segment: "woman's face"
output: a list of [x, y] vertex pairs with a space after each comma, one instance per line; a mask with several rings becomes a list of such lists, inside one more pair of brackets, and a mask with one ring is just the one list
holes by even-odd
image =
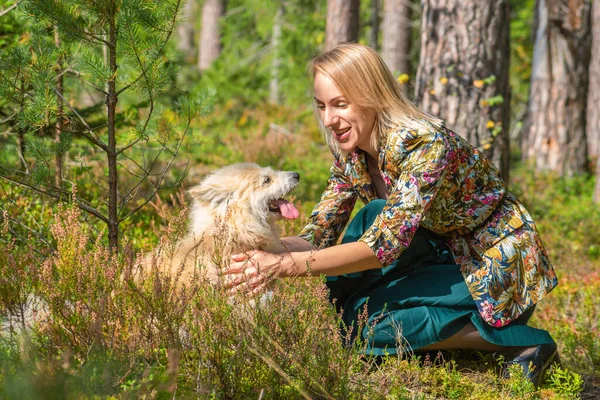
[[330, 130], [332, 136], [338, 143], [340, 149], [347, 152], [351, 152], [357, 147], [369, 153], [373, 152], [372, 151], [370, 140], [375, 122], [376, 114], [373, 110], [360, 107], [349, 103], [348, 99], [343, 96], [332, 80], [323, 74], [319, 72], [315, 75], [314, 82], [314, 97], [319, 113], [321, 119], [326, 128]]

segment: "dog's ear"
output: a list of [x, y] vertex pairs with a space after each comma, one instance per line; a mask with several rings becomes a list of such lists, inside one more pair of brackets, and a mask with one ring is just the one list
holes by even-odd
[[223, 182], [216, 182], [218, 181], [211, 176], [197, 185], [188, 190], [189, 195], [195, 200], [201, 203], [211, 203], [218, 205], [230, 199], [234, 192], [223, 186]]

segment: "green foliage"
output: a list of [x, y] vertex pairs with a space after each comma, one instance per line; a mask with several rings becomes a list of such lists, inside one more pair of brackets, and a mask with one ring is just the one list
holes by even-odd
[[528, 96], [529, 84], [533, 54], [533, 34], [532, 29], [534, 21], [535, 9], [536, 0], [510, 0], [509, 2], [511, 9], [510, 36], [511, 45], [510, 64], [510, 83], [512, 90], [511, 104], [515, 107], [521, 107], [526, 101]]
[[558, 366], [556, 366], [552, 369], [552, 373], [549, 378], [551, 384], [550, 386], [561, 396], [566, 399], [575, 399], [579, 398], [583, 387], [583, 382], [582, 378], [579, 374], [569, 371]]
[[219, 88], [218, 99], [220, 105], [235, 97], [242, 105], [255, 106], [267, 102], [272, 58], [278, 56], [280, 61], [279, 77], [286, 77], [280, 80], [280, 91], [288, 105], [306, 104], [309, 83], [306, 71], [306, 64], [311, 55], [315, 54], [324, 41], [325, 15], [325, 2], [321, 0], [299, 1], [286, 1], [283, 15], [281, 42], [278, 49], [273, 50], [270, 43], [274, 19], [277, 8], [281, 2], [272, 0], [264, 1], [233, 0], [228, 2], [226, 14], [221, 22], [223, 51], [212, 67], [203, 74], [199, 85]]
[[[178, 0], [166, 0], [158, 3], [141, 0], [105, 1], [58, 0], [54, 1], [24, 0], [14, 12], [15, 18], [23, 22], [28, 34], [23, 40], [11, 43], [0, 65], [5, 73], [0, 74], [0, 121], [8, 127], [3, 149], [17, 149], [18, 157], [6, 155], [0, 168], [2, 177], [62, 200], [68, 199], [73, 185], [85, 188], [78, 200], [81, 207], [105, 222], [112, 230], [146, 203], [131, 208], [127, 206], [143, 188], [149, 201], [159, 189], [179, 184], [182, 174], [172, 176], [169, 170], [178, 154], [193, 117], [205, 115], [215, 94], [197, 88], [191, 100], [188, 93], [171, 87], [178, 67], [169, 60], [173, 55], [168, 43], [182, 3]], [[117, 208], [118, 220], [109, 221], [108, 211]], [[171, 91], [169, 101], [158, 102], [159, 98], [167, 89]], [[110, 187], [117, 188], [119, 198], [112, 196], [106, 199]], [[111, 161], [117, 173], [106, 178]], [[55, 171], [60, 171], [61, 182], [54, 183]], [[117, 249], [114, 232], [110, 235], [113, 248]], [[81, 101], [94, 103], [87, 108], [80, 105]], [[70, 168], [69, 160], [75, 160], [76, 168]], [[117, 109], [102, 106], [117, 103]], [[117, 156], [116, 164], [111, 156], [115, 152]], [[124, 173], [135, 179], [123, 179]], [[23, 152], [23, 138], [28, 143]]]
[[[87, 238], [93, 231], [74, 222], [82, 216], [73, 207], [56, 212], [53, 228], [58, 251], [49, 265], [36, 273], [23, 268], [27, 265], [39, 265], [27, 259], [15, 259], [0, 269], [11, 275], [12, 287], [22, 292], [0, 291], [3, 314], [16, 309], [25, 291], [48, 302], [47, 317], [29, 329], [35, 340], [25, 343], [0, 337], [2, 365], [0, 390], [3, 397], [12, 398], [22, 391], [34, 399], [48, 393], [67, 393], [71, 396], [129, 398], [156, 397], [197, 397], [200, 387], [202, 398], [254, 398], [262, 393], [267, 398], [305, 398], [301, 393], [323, 398], [426, 398], [471, 399], [526, 398], [532, 399], [575, 398], [584, 390], [582, 382], [597, 366], [599, 344], [596, 321], [600, 308], [597, 297], [600, 280], [590, 275], [582, 288], [580, 280], [570, 280], [561, 275], [561, 286], [539, 305], [533, 320], [533, 325], [549, 330], [559, 344], [564, 366], [552, 370], [541, 390], [537, 390], [516, 371], [506, 380], [499, 378], [497, 367], [482, 359], [467, 361], [464, 355], [456, 354], [451, 362], [434, 359], [388, 357], [378, 366], [360, 356], [360, 347], [344, 347], [337, 328], [339, 321], [328, 302], [326, 289], [318, 279], [298, 279], [279, 282], [275, 294], [277, 301], [243, 306], [230, 303], [226, 295], [200, 283], [184, 295], [173, 292], [174, 278], [154, 269], [135, 281], [111, 279], [129, 269], [134, 258], [124, 257], [115, 264], [106, 257], [106, 249], [100, 241]], [[128, 234], [142, 237], [163, 230], [171, 241], [185, 230], [186, 214], [179, 212], [185, 201], [182, 197], [155, 205], [156, 219], [173, 222], [176, 226], [138, 224], [145, 213], [128, 222]], [[39, 277], [40, 281], [23, 285], [28, 276]], [[538, 220], [544, 226], [548, 217], [541, 215]], [[17, 254], [29, 254], [24, 247]], [[521, 178], [524, 171], [517, 171], [516, 177]]]
[[507, 388], [510, 394], [510, 398], [528, 399], [532, 399], [535, 391], [535, 387], [532, 382], [524, 378], [523, 373], [523, 367], [517, 364], [509, 365], [508, 372], [510, 377], [507, 381]]

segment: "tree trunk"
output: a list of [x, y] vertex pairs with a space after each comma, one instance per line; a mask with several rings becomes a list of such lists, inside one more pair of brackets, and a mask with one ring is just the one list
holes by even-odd
[[406, 74], [410, 75], [411, 71], [410, 52], [411, 47], [412, 21], [412, 0], [386, 0], [384, 4], [384, 15], [382, 29], [382, 57], [391, 71], [398, 75], [402, 74]]
[[590, 57], [590, 0], [536, 0], [536, 27], [530, 91], [528, 110], [523, 137], [522, 151], [524, 160], [532, 160], [537, 170], [552, 170], [561, 175], [570, 175], [586, 170], [587, 147], [585, 133], [585, 117], [588, 77], [588, 68]]
[[356, 42], [358, 38], [359, 12], [360, 0], [328, 0], [326, 31], [326, 49], [330, 49], [343, 42]]
[[379, 35], [380, 15], [379, 17], [380, 9], [380, 0], [371, 0], [371, 29], [369, 37], [369, 46], [376, 50], [380, 49], [379, 48], [378, 39]]
[[[57, 107], [55, 129], [55, 142], [60, 144], [60, 137], [63, 130], [63, 102], [62, 98], [64, 90], [63, 71], [63, 63], [62, 56], [59, 56], [56, 67], [56, 72], [57, 76], [56, 80], [57, 90], [59, 94], [57, 97]], [[59, 147], [56, 152], [55, 159], [55, 185], [58, 189], [61, 187], [63, 175], [63, 163], [64, 165], [62, 149]], [[57, 26], [55, 28], [54, 34], [55, 44], [58, 50], [61, 46], [61, 42]]]
[[25, 154], [26, 148], [23, 129], [19, 127], [17, 127], [17, 145], [20, 159], [23, 166], [23, 170], [27, 173], [29, 173], [29, 171], [27, 163], [25, 159]]
[[485, 0], [464, 1], [460, 0], [423, 0], [420, 63], [417, 73], [415, 97], [423, 110], [445, 120], [446, 125], [464, 137], [472, 144], [481, 148], [500, 170], [504, 179], [508, 180], [509, 164], [509, 65], [509, 9], [508, 0], [489, 1]]
[[221, 48], [220, 37], [220, 19], [224, 12], [224, 0], [206, 0], [203, 7], [202, 14], [202, 18], [201, 35], [199, 45], [198, 69], [203, 71], [209, 68], [214, 60], [220, 55]]
[[596, 166], [596, 180], [595, 191], [593, 199], [595, 203], [600, 203], [600, 107], [599, 109], [600, 101], [600, 1], [595, 0], [592, 5], [593, 9], [592, 14], [592, 53], [589, 71], [588, 101], [587, 110], [587, 125], [588, 153], [590, 159]]
[[106, 97], [107, 115], [108, 145], [107, 153], [109, 196], [108, 201], [108, 228], [109, 250], [112, 254], [117, 254], [119, 247], [119, 230], [118, 207], [118, 183], [117, 160], [116, 125], [116, 106], [118, 98], [116, 91], [117, 63], [116, 51], [117, 47], [117, 34], [115, 17], [117, 12], [116, 5], [112, 4], [111, 11], [109, 42], [108, 46], [109, 68], [111, 75], [108, 81], [108, 89]]
[[186, 55], [186, 59], [193, 59], [195, 51], [194, 36], [195, 38], [195, 28], [194, 28], [196, 16], [196, 0], [187, 0], [183, 8], [182, 18], [177, 27], [178, 39], [177, 45], [179, 50]]
[[596, 165], [596, 177], [595, 190], [593, 198], [593, 202], [596, 203], [600, 203], [600, 160]]
[[589, 70], [589, 76], [588, 97], [586, 126], [588, 145], [588, 156], [593, 165], [600, 164], [600, 1], [594, 1], [592, 7], [593, 7], [592, 16], [592, 45], [591, 58]]
[[269, 87], [270, 91], [269, 100], [271, 104], [280, 104], [279, 75], [281, 65], [280, 52], [279, 50], [280, 46], [282, 23], [284, 11], [283, 5], [280, 5], [277, 10], [274, 20], [273, 31], [271, 42], [272, 63], [271, 66], [271, 78]]

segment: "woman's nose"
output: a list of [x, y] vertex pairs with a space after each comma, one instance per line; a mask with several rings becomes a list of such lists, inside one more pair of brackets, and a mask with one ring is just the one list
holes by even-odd
[[326, 108], [323, 113], [323, 123], [326, 127], [330, 127], [336, 123], [337, 121], [337, 116], [334, 111], [329, 108]]

